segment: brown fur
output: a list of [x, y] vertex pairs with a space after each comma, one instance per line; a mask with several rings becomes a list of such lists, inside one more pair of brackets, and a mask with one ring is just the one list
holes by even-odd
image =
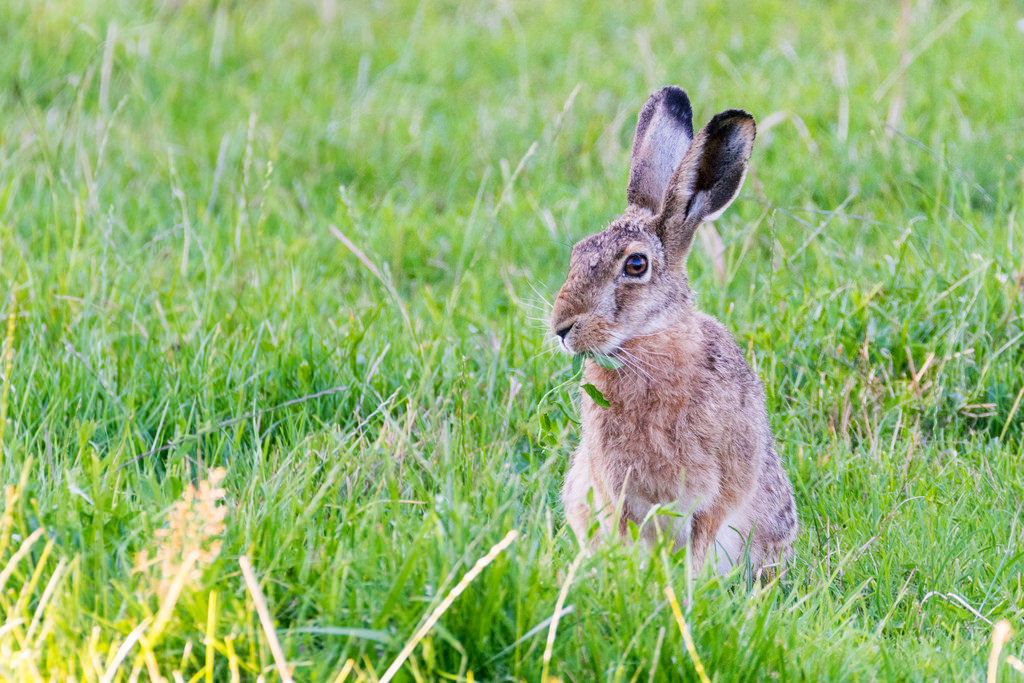
[[[722, 212], [738, 191], [753, 141], [753, 119], [735, 110], [715, 117], [687, 146], [668, 187], [655, 188], [666, 198], [660, 214], [634, 203], [604, 231], [581, 240], [573, 247], [569, 275], [554, 304], [551, 327], [569, 352], [605, 354], [623, 363], [618, 369], [604, 368], [589, 359], [585, 365], [585, 381], [594, 385], [611, 404], [600, 408], [586, 393], [582, 394], [582, 438], [566, 477], [563, 494], [568, 520], [582, 543], [588, 538], [593, 512], [603, 534], [626, 531], [629, 520], [641, 527], [644, 538], [652, 541], [660, 531], [670, 533], [678, 548], [689, 542], [698, 569], [714, 548], [719, 572], [742, 561], [748, 549], [750, 566], [757, 572], [787, 557], [798, 527], [792, 490], [775, 449], [761, 385], [726, 329], [716, 319], [694, 310], [685, 272], [685, 259], [698, 224], [708, 215]], [[662, 90], [647, 103], [637, 131], [647, 142], [634, 144], [630, 198], [638, 185], [647, 197], [662, 172], [644, 177], [644, 168], [663, 169], [666, 161], [650, 141], [668, 142], [667, 156], [680, 156], [672, 131], [686, 128], [665, 110], [652, 112], [665, 98]], [[623, 274], [623, 261], [636, 252], [648, 258], [648, 271], [643, 279]], [[656, 505], [674, 511], [677, 516], [651, 515]], [[652, 135], [649, 129], [660, 121], [667, 127]]]

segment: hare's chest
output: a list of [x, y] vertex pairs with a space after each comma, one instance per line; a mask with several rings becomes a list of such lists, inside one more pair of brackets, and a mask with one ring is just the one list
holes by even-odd
[[624, 493], [652, 503], [668, 504], [691, 497], [688, 492], [706, 485], [709, 457], [692, 431], [685, 428], [687, 418], [681, 407], [668, 407], [655, 401], [640, 409], [624, 412], [614, 406], [603, 408], [592, 403], [584, 406], [583, 415], [584, 444], [589, 452], [594, 481], [612, 500]]

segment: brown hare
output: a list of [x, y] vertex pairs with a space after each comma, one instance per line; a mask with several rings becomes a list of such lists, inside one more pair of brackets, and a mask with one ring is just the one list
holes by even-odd
[[[583, 239], [572, 247], [569, 274], [554, 303], [550, 328], [564, 351], [585, 355], [584, 381], [594, 386], [610, 405], [602, 408], [587, 392], [582, 393], [582, 435], [565, 480], [562, 496], [569, 523], [582, 544], [586, 544], [594, 514], [601, 534], [626, 533], [631, 520], [651, 542], [660, 530], [671, 535], [677, 549], [689, 542], [693, 566], [699, 571], [709, 554], [719, 574], [747, 561], [754, 574], [779, 565], [788, 556], [798, 527], [792, 488], [775, 450], [762, 386], [728, 331], [718, 320], [695, 309], [684, 266], [700, 223], [718, 217], [736, 197], [742, 185], [755, 136], [755, 120], [743, 110], [728, 110], [717, 115], [694, 136], [691, 107], [684, 90], [668, 86], [650, 97], [640, 112], [633, 146], [625, 212], [603, 231]], [[659, 508], [674, 514], [652, 514]]]

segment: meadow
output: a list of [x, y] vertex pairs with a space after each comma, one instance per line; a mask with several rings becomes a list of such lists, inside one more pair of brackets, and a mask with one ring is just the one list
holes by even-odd
[[[586, 3], [494, 0], [230, 1], [9, 0], [0, 7], [0, 681], [18, 681], [658, 681], [669, 680], [1024, 681], [1024, 94], [1024, 9], [1012, 1]], [[764, 585], [691, 573], [685, 555], [618, 544], [581, 557], [557, 496], [578, 432], [578, 383], [571, 357], [553, 352], [545, 316], [567, 270], [570, 245], [622, 211], [635, 114], [650, 92], [672, 82], [689, 91], [697, 126], [724, 108], [744, 107], [759, 121], [751, 169], [738, 200], [717, 223], [704, 226], [688, 265], [699, 307], [723, 320], [764, 382], [779, 452], [794, 484], [802, 530], [788, 574]]]

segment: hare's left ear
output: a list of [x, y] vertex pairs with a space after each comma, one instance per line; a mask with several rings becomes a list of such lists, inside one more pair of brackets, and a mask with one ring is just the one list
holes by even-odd
[[657, 215], [661, 211], [670, 181], [690, 145], [693, 135], [691, 106], [685, 91], [676, 86], [668, 86], [650, 95], [639, 114], [632, 151], [627, 197], [628, 204], [646, 209]]
[[692, 245], [695, 232], [701, 222], [717, 218], [732, 202], [738, 194], [743, 182], [756, 133], [753, 116], [741, 110], [727, 110], [717, 115], [702, 129], [698, 132], [670, 181], [663, 208], [657, 219], [656, 231], [664, 246], [669, 264], [683, 263]]

